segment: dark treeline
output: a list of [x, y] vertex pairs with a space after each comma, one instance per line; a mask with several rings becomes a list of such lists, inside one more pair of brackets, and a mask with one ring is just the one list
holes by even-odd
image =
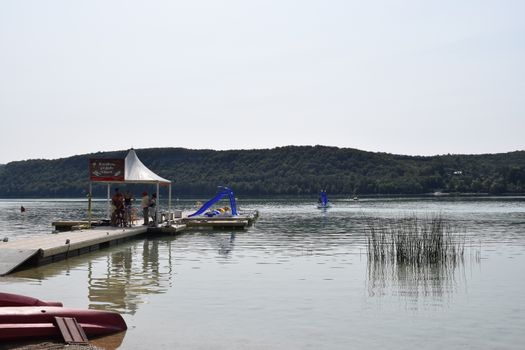
[[[325, 188], [330, 195], [415, 195], [436, 192], [462, 193], [515, 194], [525, 192], [525, 151], [496, 154], [472, 155], [447, 155], [427, 157], [398, 155], [368, 152], [353, 149], [319, 146], [289, 146], [272, 149], [219, 151], [172, 148], [140, 149], [136, 151], [142, 162], [159, 175], [173, 181], [174, 196], [207, 195], [214, 194], [218, 185], [230, 186], [236, 194], [252, 196], [277, 195], [313, 195]], [[88, 188], [88, 158], [124, 158], [127, 151], [117, 151], [74, 156], [55, 160], [32, 160], [12, 162], [0, 166], [0, 197], [6, 198], [25, 197], [76, 197], [85, 196]], [[106, 191], [101, 185], [95, 188], [95, 195], [104, 196]]]

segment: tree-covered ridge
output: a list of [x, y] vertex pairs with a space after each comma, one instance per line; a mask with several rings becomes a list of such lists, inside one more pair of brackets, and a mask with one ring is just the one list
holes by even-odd
[[[289, 146], [271, 149], [218, 151], [210, 150], [192, 150], [180, 148], [160, 148], [135, 150], [144, 164], [161, 176], [173, 181], [174, 192], [178, 195], [208, 195], [215, 192], [217, 184], [231, 186], [238, 195], [316, 195], [320, 189], [326, 189], [331, 195], [374, 194], [422, 194], [437, 191], [457, 193], [487, 193], [496, 194], [525, 192], [525, 151], [496, 154], [474, 155], [449, 155], [426, 157], [397, 155], [362, 151], [354, 149], [319, 146]], [[126, 151], [82, 155], [54, 160], [31, 160], [9, 163], [0, 168], [0, 197], [76, 197], [85, 195], [88, 185], [88, 158], [125, 158]]]

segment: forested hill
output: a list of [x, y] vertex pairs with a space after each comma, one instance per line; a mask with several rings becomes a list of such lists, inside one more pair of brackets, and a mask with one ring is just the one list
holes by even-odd
[[[218, 151], [210, 150], [192, 150], [180, 148], [137, 149], [137, 154], [143, 163], [159, 175], [173, 181], [173, 192], [175, 196], [194, 195], [209, 195], [215, 193], [218, 185], [230, 186], [236, 194], [253, 196], [262, 195], [316, 195], [320, 189], [326, 189], [330, 195], [407, 194], [423, 194], [438, 191], [456, 193], [484, 193], [497, 194], [525, 192], [525, 151], [496, 154], [474, 155], [448, 155], [427, 157], [407, 156], [368, 152], [353, 149], [318, 146], [288, 146], [271, 149]], [[88, 187], [88, 158], [124, 158], [127, 151], [88, 154], [53, 160], [30, 160], [13, 162], [0, 166], [0, 198], [28, 197], [84, 197]], [[95, 194], [104, 196], [104, 186], [97, 186]]]

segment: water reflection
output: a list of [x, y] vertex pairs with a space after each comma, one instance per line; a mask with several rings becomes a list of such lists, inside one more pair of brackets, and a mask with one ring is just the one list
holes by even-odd
[[235, 235], [236, 234], [232, 232], [229, 237], [229, 239], [221, 238], [218, 242], [219, 249], [218, 250], [219, 255], [227, 257], [232, 251], [234, 247]]
[[[144, 303], [147, 296], [151, 294], [161, 294], [166, 292], [170, 286], [172, 271], [172, 251], [171, 246], [172, 240], [145, 240], [141, 244], [111, 253], [107, 258], [105, 271], [100, 271], [95, 265], [99, 263], [88, 262], [88, 290], [89, 306], [94, 309], [111, 310], [123, 313], [135, 314], [140, 304]], [[158, 249], [163, 245], [163, 259], [167, 259], [166, 264], [162, 265]]]
[[[367, 259], [367, 291], [369, 297], [379, 297], [396, 296], [402, 299], [406, 308], [415, 309], [424, 306], [445, 306], [450, 302], [453, 295], [457, 290], [459, 286], [465, 287], [467, 284], [465, 260], [463, 258], [440, 263], [419, 265], [406, 263], [398, 263], [394, 260], [389, 259], [383, 260]], [[476, 264], [480, 264], [479, 253], [466, 258]]]
[[[367, 275], [368, 291], [370, 296], [384, 295], [391, 289], [392, 294], [403, 298], [409, 303], [409, 307], [418, 307], [420, 301], [429, 302], [433, 305], [443, 305], [456, 289], [458, 284], [458, 278], [465, 276], [464, 271], [465, 248], [472, 249], [471, 245], [466, 246], [466, 234], [464, 228], [439, 214], [433, 214], [425, 217], [413, 215], [394, 219], [376, 218], [363, 218], [367, 223], [365, 231], [368, 239], [367, 250]], [[466, 279], [459, 281], [462, 285], [466, 285]]]
[[[215, 257], [230, 260], [235, 245], [236, 232], [217, 232], [209, 231], [180, 236], [146, 239], [142, 241], [131, 241], [109, 250], [105, 249], [54, 263], [16, 272], [10, 277], [34, 280], [36, 284], [45, 285], [49, 280], [54, 285], [72, 283], [67, 278], [71, 275], [78, 276], [83, 270], [87, 276], [82, 284], [87, 283], [87, 291], [88, 305], [90, 309], [96, 309], [114, 311], [121, 313], [134, 315], [142, 304], [146, 303], [151, 295], [167, 293], [172, 286], [176, 267], [185, 255], [186, 260], [195, 258], [189, 252], [202, 250], [207, 251], [204, 246], [211, 246], [219, 254]], [[74, 286], [75, 293], [84, 294], [79, 286]], [[199, 260], [206, 259], [206, 254], [197, 258]], [[177, 263], [175, 257], [177, 250], [179, 255]], [[64, 282], [53, 282], [64, 278]], [[181, 250], [186, 253], [180, 257]]]

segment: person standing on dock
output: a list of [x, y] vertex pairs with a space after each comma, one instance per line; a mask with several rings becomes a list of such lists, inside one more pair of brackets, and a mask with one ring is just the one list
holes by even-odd
[[155, 193], [153, 193], [151, 198], [149, 202], [149, 208], [150, 214], [152, 218], [155, 225], [157, 224], [156, 208], [157, 202], [157, 194]]
[[124, 195], [124, 205], [125, 213], [124, 217], [125, 221], [125, 226], [132, 226], [133, 222], [132, 211], [132, 205], [133, 199], [134, 201], [133, 195], [129, 189], [127, 189]]
[[119, 190], [120, 189], [116, 188], [114, 196], [112, 198], [112, 202], [111, 202], [113, 210], [112, 214], [111, 221], [112, 226], [117, 226], [123, 223], [124, 209], [124, 198], [122, 194]]
[[149, 223], [149, 204], [150, 200], [147, 192], [143, 192], [142, 195], [141, 203], [141, 207], [143, 212], [144, 221], [143, 225], [148, 225]]

